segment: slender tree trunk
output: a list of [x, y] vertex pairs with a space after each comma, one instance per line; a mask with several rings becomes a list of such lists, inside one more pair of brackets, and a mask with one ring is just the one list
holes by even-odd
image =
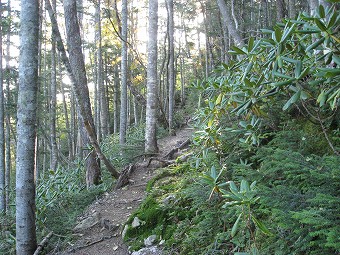
[[277, 16], [277, 20], [280, 21], [287, 16], [287, 8], [286, 8], [284, 0], [276, 0], [276, 4]]
[[[5, 189], [6, 191], [5, 184], [6, 186], [5, 177], [5, 140], [4, 109], [4, 105], [3, 84], [3, 70], [2, 61], [3, 57], [2, 50], [3, 46], [2, 39], [3, 38], [2, 31], [2, 25], [0, 25], [0, 79], [0, 215], [2, 212], [6, 212], [6, 199], [5, 195], [6, 195]], [[2, 9], [0, 9], [0, 24], [2, 24]], [[1, 0], [0, 1], [0, 6], [2, 5]]]
[[97, 52], [97, 80], [99, 96], [100, 108], [100, 132], [101, 136], [105, 137], [109, 134], [108, 129], [107, 121], [108, 117], [108, 111], [107, 104], [106, 91], [103, 80], [103, 67], [102, 46], [102, 42], [101, 21], [101, 9], [100, 0], [98, 0], [97, 6], [96, 9], [96, 22], [97, 34], [96, 36], [98, 45]]
[[[6, 203], [6, 211], [10, 210], [9, 209], [10, 200], [11, 176], [11, 140], [10, 131], [11, 127], [10, 118], [10, 113], [9, 109], [11, 100], [10, 95], [10, 74], [11, 70], [10, 65], [10, 49], [11, 41], [10, 39], [11, 31], [12, 30], [8, 29], [7, 33], [6, 44], [6, 71], [7, 75], [6, 82], [6, 106], [7, 104], [6, 111], [6, 131], [5, 135], [6, 151], [5, 159], [6, 163], [5, 170], [6, 168], [5, 175]], [[7, 4], [9, 9], [8, 8], [9, 17], [11, 21], [11, 2], [12, 1], [8, 0]], [[9, 28], [12, 22], [10, 21], [9, 22]]]
[[119, 110], [118, 97], [119, 99], [119, 74], [118, 65], [116, 64], [114, 68], [114, 95], [113, 93], [114, 109], [113, 115], [114, 121], [114, 125], [113, 130], [114, 134], [117, 134], [118, 132], [119, 120], [118, 116]]
[[317, 0], [308, 0], [310, 11], [310, 13], [311, 15], [315, 14], [316, 11], [319, 5], [319, 1]]
[[138, 102], [136, 98], [137, 97], [133, 95], [132, 98], [133, 96], [133, 100], [134, 116], [134, 125], [137, 126], [139, 125], [139, 121], [138, 110]]
[[[72, 130], [70, 124], [68, 112], [68, 109], [65, 94], [65, 90], [64, 85], [62, 81], [62, 77], [60, 77], [61, 83], [61, 91], [63, 108], [65, 119], [65, 124], [67, 135], [67, 139], [69, 155], [68, 156], [70, 161], [72, 161], [74, 159], [73, 148]], [[60, 65], [60, 61], [59, 60], [59, 65]], [[60, 67], [59, 66], [59, 71], [60, 69]]]
[[174, 119], [175, 93], [175, 82], [174, 51], [174, 5], [173, 0], [167, 0], [166, 4], [167, 4], [169, 28], [169, 55], [168, 72], [169, 78], [168, 76], [169, 86], [169, 116], [168, 114], [169, 130], [170, 134], [173, 135], [175, 134], [174, 127], [174, 123], [173, 117]]
[[236, 45], [241, 47], [244, 46], [244, 42], [243, 42], [242, 38], [237, 30], [236, 26], [234, 22], [231, 17], [228, 7], [226, 4], [225, 0], [217, 0], [217, 1], [225, 26], [227, 26], [229, 33], [232, 37]]
[[[76, 97], [84, 126], [87, 132], [88, 137], [93, 148], [99, 159], [104, 163], [108, 170], [115, 178], [119, 178], [119, 174], [102, 152], [97, 141], [96, 136], [90, 102], [84, 61], [82, 51], [79, 25], [77, 19], [76, 0], [64, 0], [64, 9], [67, 37], [67, 41], [69, 52], [69, 64], [64, 49], [61, 53], [64, 55], [65, 63], [73, 81]], [[88, 180], [89, 185], [93, 184], [99, 179], [100, 173], [97, 169], [88, 169], [88, 176], [94, 179]], [[58, 37], [61, 41], [60, 32]], [[91, 181], [95, 181], [92, 184]], [[54, 25], [57, 26], [56, 22]]]
[[36, 127], [37, 94], [38, 82], [38, 62], [37, 58], [38, 54], [39, 26], [39, 0], [21, 0], [20, 30], [20, 43], [19, 74], [18, 108], [17, 115], [18, 122], [17, 127], [17, 144], [16, 167], [16, 255], [23, 255], [33, 254], [36, 248], [35, 206], [35, 193], [34, 172]]
[[[51, 71], [50, 94], [50, 134], [51, 150], [51, 154], [50, 169], [55, 170], [57, 167], [58, 158], [58, 154], [56, 136], [56, 102], [57, 86], [56, 71], [57, 67], [56, 48], [56, 44], [55, 39], [53, 34], [52, 33], [51, 52]], [[52, 7], [55, 13], [56, 7], [56, 0], [52, 0]]]
[[289, 0], [289, 18], [294, 19], [296, 16], [296, 0]]
[[125, 144], [126, 140], [127, 117], [127, 77], [128, 73], [127, 66], [128, 59], [127, 48], [127, 25], [128, 15], [127, 4], [127, 0], [122, 0], [122, 34], [121, 33], [122, 39], [122, 43], [121, 66], [121, 93], [120, 122], [120, 144]]
[[148, 153], [154, 153], [158, 151], [156, 133], [157, 99], [158, 95], [157, 94], [157, 43], [158, 21], [158, 0], [149, 0], [149, 24], [148, 39], [149, 37], [148, 46], [148, 57], [147, 80], [147, 95], [146, 118], [145, 145], [145, 151]]

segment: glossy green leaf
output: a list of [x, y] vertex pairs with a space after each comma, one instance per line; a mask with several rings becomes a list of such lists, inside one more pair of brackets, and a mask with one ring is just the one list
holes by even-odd
[[339, 19], [338, 13], [336, 12], [334, 12], [332, 16], [329, 20], [328, 24], [328, 28], [330, 28], [336, 23], [337, 19]]
[[323, 22], [319, 19], [315, 18], [315, 23], [321, 31], [326, 31], [327, 29]]
[[316, 48], [324, 42], [325, 38], [326, 37], [324, 37], [320, 38], [319, 40], [317, 40], [306, 48], [306, 51], [310, 51]]
[[245, 52], [239, 48], [235, 46], [231, 46], [231, 49], [237, 53], [237, 54], [241, 54], [242, 55], [247, 53]]
[[251, 218], [252, 216], [252, 220], [259, 229], [265, 234], [271, 236], [274, 234], [272, 233], [271, 232], [261, 221], [257, 219], [252, 215]]
[[287, 38], [289, 38], [293, 32], [296, 26], [296, 24], [293, 24], [289, 29], [285, 29], [285, 30], [281, 39], [281, 43], [285, 42]]
[[309, 74], [310, 68], [311, 67], [308, 67], [304, 69], [301, 73], [299, 77], [297, 77], [297, 80], [303, 79], [304, 78]]
[[325, 103], [327, 99], [327, 97], [324, 90], [320, 93], [320, 94], [317, 99], [317, 103], [318, 102], [320, 107], [322, 107]]
[[223, 96], [223, 95], [224, 94], [220, 93], [215, 102], [215, 105], [219, 105], [221, 103]]
[[267, 34], [272, 34], [274, 31], [273, 30], [265, 29], [260, 29], [261, 32]]
[[234, 224], [231, 231], [231, 236], [234, 237], [237, 232], [239, 223], [243, 214], [244, 213], [240, 213], [240, 214]]
[[302, 61], [297, 61], [295, 67], [295, 78], [297, 78], [301, 75], [302, 71]]
[[283, 110], [287, 110], [291, 105], [295, 103], [300, 99], [301, 91], [302, 90], [298, 90], [286, 103], [283, 108]]
[[282, 35], [282, 30], [280, 28], [276, 27], [275, 29], [275, 33], [272, 35], [275, 35], [274, 38], [271, 39], [273, 39], [277, 42], [279, 43], [281, 41]]
[[320, 5], [318, 9], [318, 13], [320, 17], [321, 18], [325, 18], [325, 10], [323, 6], [324, 5]]
[[271, 86], [280, 87], [285, 86], [290, 84], [296, 80], [295, 78], [291, 78], [291, 79], [284, 81], [281, 82], [271, 83]]
[[303, 34], [313, 34], [322, 32], [319, 30], [314, 29], [310, 30], [299, 30], [298, 33]]
[[249, 184], [246, 180], [242, 179], [240, 187], [240, 192], [246, 192], [250, 191]]
[[257, 182], [255, 181], [253, 182], [252, 182], [250, 186], [250, 190], [254, 190]]
[[254, 45], [254, 41], [255, 41], [254, 37], [250, 37], [248, 43], [248, 50], [247, 48], [248, 52], [251, 52], [253, 49]]
[[253, 62], [249, 62], [245, 70], [243, 75], [242, 80], [243, 81], [251, 70], [254, 64]]
[[230, 189], [232, 192], [236, 192], [237, 194], [238, 190], [238, 189], [236, 185], [233, 181], [230, 181], [229, 183]]
[[288, 79], [292, 79], [292, 77], [276, 71], [274, 71], [273, 74], [274, 77], [278, 77]]

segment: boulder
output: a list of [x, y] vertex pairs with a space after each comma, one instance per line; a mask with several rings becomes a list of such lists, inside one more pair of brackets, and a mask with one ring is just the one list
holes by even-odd
[[157, 237], [156, 235], [152, 235], [148, 237], [149, 238], [144, 239], [144, 245], [147, 247], [151, 247], [154, 243], [156, 241]]
[[90, 228], [94, 226], [100, 222], [100, 214], [97, 212], [95, 212], [95, 213], [89, 216], [84, 219], [79, 223], [76, 226], [73, 230], [75, 231], [73, 232], [80, 232]]
[[152, 246], [150, 247], [144, 248], [138, 251], [133, 251], [131, 255], [160, 255], [162, 254], [162, 250], [156, 246]]

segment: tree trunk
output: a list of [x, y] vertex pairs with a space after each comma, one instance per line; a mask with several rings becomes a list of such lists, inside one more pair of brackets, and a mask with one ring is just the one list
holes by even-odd
[[312, 15], [314, 15], [319, 5], [319, 4], [318, 0], [307, 0], [309, 1], [310, 13]]
[[106, 137], [109, 133], [108, 128], [108, 120], [107, 122], [108, 116], [108, 110], [107, 105], [106, 92], [103, 80], [103, 64], [102, 47], [102, 43], [101, 20], [101, 9], [100, 0], [98, 0], [97, 6], [96, 9], [96, 26], [97, 32], [96, 36], [98, 45], [97, 52], [97, 77], [98, 91], [100, 106], [100, 136]]
[[[116, 178], [120, 175], [110, 163], [102, 152], [98, 144], [93, 126], [93, 120], [89, 98], [89, 92], [87, 86], [87, 81], [83, 56], [81, 46], [80, 32], [77, 17], [76, 4], [74, 0], [65, 0], [64, 5], [65, 19], [69, 52], [70, 52], [70, 61], [67, 57], [65, 49], [61, 39], [60, 33], [53, 12], [48, 11], [51, 19], [52, 28], [56, 36], [58, 50], [60, 51], [62, 60], [71, 79], [77, 102], [81, 115], [82, 122], [86, 130], [90, 142], [93, 147], [95, 152], [100, 160], [102, 160], [110, 173]], [[50, 5], [49, 0], [45, 0], [47, 9]]]
[[158, 21], [158, 0], [149, 0], [149, 24], [148, 39], [149, 37], [148, 46], [148, 57], [147, 80], [147, 95], [146, 118], [145, 143], [145, 151], [148, 153], [154, 153], [158, 152], [156, 133], [156, 127], [157, 105], [157, 43]]
[[[107, 168], [116, 179], [120, 175], [110, 163], [102, 152], [97, 141], [91, 109], [91, 106], [87, 84], [87, 80], [84, 60], [83, 57], [81, 45], [80, 31], [77, 17], [76, 2], [75, 0], [64, 0], [64, 10], [67, 41], [69, 52], [69, 63], [71, 68], [71, 72], [75, 81], [74, 84], [74, 88], [82, 120], [90, 142], [94, 149], [93, 153], [95, 152], [100, 160], [102, 160]], [[90, 186], [98, 181], [100, 177], [100, 168], [95, 168], [87, 169], [87, 177], [92, 179], [87, 179], [88, 186]]]
[[277, 21], [281, 21], [283, 19], [287, 16], [286, 8], [284, 0], [276, 0], [276, 5], [277, 17]]
[[118, 132], [118, 128], [119, 120], [118, 116], [119, 110], [118, 97], [119, 99], [119, 74], [118, 65], [116, 64], [114, 68], [114, 92], [113, 96], [114, 110], [113, 116], [114, 120], [114, 125], [113, 130], [114, 134], [117, 134]]
[[[51, 52], [51, 71], [50, 92], [50, 134], [51, 150], [51, 154], [50, 169], [55, 170], [56, 170], [57, 166], [58, 158], [58, 154], [56, 138], [56, 102], [57, 86], [56, 71], [57, 67], [56, 54], [56, 44], [55, 39], [53, 34], [52, 33]], [[52, 7], [55, 13], [56, 9], [56, 0], [52, 0]]]
[[217, 0], [218, 5], [224, 22], [224, 25], [227, 26], [229, 33], [232, 37], [234, 41], [237, 46], [242, 47], [244, 46], [244, 42], [243, 42], [242, 38], [237, 30], [236, 26], [233, 20], [232, 19], [226, 3], [225, 0]]
[[121, 64], [121, 96], [120, 119], [120, 144], [125, 144], [126, 140], [127, 117], [127, 77], [128, 73], [127, 66], [128, 59], [127, 48], [127, 25], [128, 15], [127, 4], [127, 0], [122, 0], [122, 26], [121, 33], [122, 41]]
[[174, 134], [174, 125], [173, 120], [174, 116], [175, 94], [175, 77], [174, 56], [174, 5], [173, 0], [168, 0], [166, 1], [168, 13], [168, 20], [169, 24], [168, 28], [169, 40], [169, 55], [168, 72], [169, 78], [168, 76], [169, 92], [169, 113], [168, 117], [169, 127], [169, 131], [171, 135]]
[[[6, 203], [6, 211], [10, 210], [9, 209], [10, 200], [11, 172], [11, 139], [10, 135], [11, 131], [10, 115], [9, 106], [11, 102], [10, 95], [10, 51], [11, 41], [10, 39], [11, 31], [9, 28], [7, 32], [6, 45], [6, 71], [7, 75], [6, 82], [6, 106], [7, 104], [6, 113], [6, 131], [5, 135], [6, 151], [5, 159], [6, 163], [5, 170], [6, 168], [5, 174]], [[8, 11], [10, 19], [11, 20], [11, 4], [10, 0], [8, 0]], [[11, 22], [10, 20], [8, 25], [10, 28]]]
[[[3, 60], [2, 48], [3, 44], [2, 43], [2, 26], [0, 26], [0, 80], [0, 214], [6, 211], [6, 199], [5, 195], [6, 195], [5, 189], [6, 191], [5, 184], [6, 186], [5, 179], [5, 135], [4, 114], [4, 105], [3, 84], [3, 75], [2, 58]], [[2, 24], [2, 9], [0, 9], [0, 24]], [[0, 6], [2, 5], [1, 0], [0, 1]]]
[[289, 0], [289, 18], [291, 19], [295, 19], [297, 14], [296, 11], [296, 0]]
[[21, 0], [20, 30], [20, 46], [19, 69], [19, 81], [17, 122], [17, 144], [16, 167], [16, 255], [23, 255], [33, 254], [36, 248], [35, 206], [35, 193], [34, 172], [36, 127], [36, 120], [38, 77], [38, 60], [39, 20], [39, 2], [36, 0]]

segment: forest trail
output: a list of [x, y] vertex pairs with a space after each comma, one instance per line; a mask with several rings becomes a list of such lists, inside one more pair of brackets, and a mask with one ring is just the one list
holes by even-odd
[[[147, 160], [137, 166], [130, 177], [130, 182], [127, 186], [105, 194], [97, 200], [92, 203], [84, 213], [79, 218], [78, 222], [86, 222], [93, 226], [73, 233], [79, 237], [75, 243], [70, 244], [68, 249], [63, 252], [52, 251], [48, 254], [69, 255], [129, 255], [128, 248], [123, 242], [121, 233], [128, 218], [138, 207], [146, 196], [146, 185], [151, 178], [156, 174], [155, 170], [161, 167], [159, 163], [155, 161], [147, 167]], [[170, 151], [178, 146], [192, 136], [193, 129], [189, 128], [185, 128], [177, 131], [176, 136], [169, 136], [158, 140], [159, 152], [160, 157], [164, 156]]]

